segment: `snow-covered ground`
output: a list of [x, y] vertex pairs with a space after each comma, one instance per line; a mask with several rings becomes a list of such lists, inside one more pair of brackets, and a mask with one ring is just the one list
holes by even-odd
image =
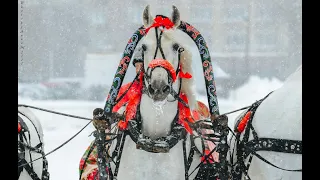
[[[94, 129], [92, 125], [87, 126], [80, 134], [62, 148], [51, 154], [48, 157], [50, 177], [51, 180], [68, 180], [79, 179], [79, 173], [78, 169], [80, 160], [84, 152], [90, 143], [95, 138], [92, 136], [88, 137]], [[45, 151], [46, 153], [57, 147], [76, 133], [89, 122], [89, 121], [60, 116], [36, 110], [32, 110], [38, 117], [42, 124], [44, 135]], [[245, 85], [230, 93], [230, 97], [227, 99], [220, 99], [218, 96], [220, 110], [220, 114], [228, 112], [251, 104], [257, 100], [261, 99], [271, 91], [281, 87], [282, 82], [276, 79], [269, 80], [267, 79], [262, 79], [252, 76]], [[104, 102], [72, 101], [33, 101], [19, 98], [19, 104], [26, 104], [52, 110], [66, 113], [86, 117], [91, 118], [93, 109], [100, 107], [104, 107]], [[229, 115], [229, 126], [233, 129], [234, 120], [242, 111]], [[207, 99], [203, 96], [199, 96], [199, 100], [207, 104]]]

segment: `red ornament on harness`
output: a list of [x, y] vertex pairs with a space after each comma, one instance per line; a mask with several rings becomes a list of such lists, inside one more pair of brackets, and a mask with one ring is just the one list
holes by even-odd
[[192, 75], [187, 72], [185, 73], [184, 74], [182, 70], [182, 66], [180, 63], [179, 67], [180, 66], [179, 76], [180, 78], [184, 78], [188, 79], [192, 78]]
[[142, 93], [143, 83], [142, 85], [143, 74], [144, 73], [140, 72], [139, 79], [139, 81], [135, 81], [134, 80], [133, 85], [132, 82], [126, 84], [120, 88], [120, 91], [117, 98], [119, 98], [124, 93], [125, 93], [132, 83], [132, 86], [129, 90], [124, 96], [113, 108], [113, 112], [117, 112], [123, 105], [127, 104], [125, 112], [125, 120], [121, 120], [118, 122], [118, 126], [120, 130], [124, 130], [127, 129], [128, 124], [128, 120], [134, 119], [136, 116], [136, 111], [141, 99]]
[[[187, 107], [184, 105], [179, 101], [178, 104], [179, 114], [179, 118], [178, 123], [182, 125], [186, 130], [188, 133], [193, 134], [192, 131], [191, 126], [190, 128], [189, 123], [194, 123], [195, 121], [191, 113], [191, 111], [189, 107]], [[188, 104], [189, 103], [188, 100], [187, 96], [183, 93], [180, 93], [180, 97], [184, 102]]]
[[167, 18], [164, 18], [160, 16], [156, 16], [156, 19], [155, 17], [154, 22], [150, 27], [146, 28], [145, 32], [148, 33], [149, 30], [154, 27], [159, 27], [161, 26], [167, 29], [171, 29], [174, 25], [174, 24], [170, 19], [166, 17]]
[[18, 121], [18, 133], [20, 133], [22, 128], [21, 127], [20, 123]]
[[248, 111], [243, 118], [242, 118], [237, 127], [237, 131], [240, 133], [242, 133], [244, 130], [247, 124], [247, 123], [249, 120], [251, 116], [252, 112], [250, 111]]

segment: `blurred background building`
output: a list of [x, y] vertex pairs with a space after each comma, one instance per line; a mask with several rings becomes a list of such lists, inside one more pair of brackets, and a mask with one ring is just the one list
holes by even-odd
[[[156, 0], [152, 1], [140, 0], [128, 0], [124, 1], [114, 0], [58, 0], [54, 1], [44, 0], [19, 0], [18, 12], [19, 38], [18, 75], [19, 83], [41, 83], [48, 87], [56, 87], [58, 82], [71, 82], [78, 85], [69, 87], [73, 91], [65, 96], [69, 97], [85, 83], [93, 94], [105, 93], [109, 90], [105, 85], [112, 81], [115, 71], [128, 40], [136, 29], [142, 25], [142, 11], [147, 4], [151, 4], [151, 11], [154, 16], [158, 13], [169, 16], [172, 10], [170, 5], [175, 4], [181, 13], [181, 19], [191, 24], [201, 32], [208, 45], [213, 63], [222, 73], [227, 74], [229, 78], [221, 79], [217, 78], [217, 84], [221, 84], [221, 89], [229, 90], [242, 84], [252, 75], [283, 80], [297, 68], [302, 62], [302, 0], [200, 0], [196, 2], [191, 0], [178, 0], [172, 1]], [[94, 74], [94, 71], [103, 71], [105, 66], [105, 74], [101, 72]], [[197, 73], [198, 79], [202, 78], [202, 73]]]

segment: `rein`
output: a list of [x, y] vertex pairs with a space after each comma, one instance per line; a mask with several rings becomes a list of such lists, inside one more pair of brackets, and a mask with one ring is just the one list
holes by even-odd
[[[244, 155], [243, 160], [248, 156], [251, 154], [270, 165], [276, 168], [286, 171], [301, 172], [303, 169], [288, 169], [282, 168], [270, 162], [256, 152], [260, 150], [265, 150], [270, 151], [270, 143], [265, 144], [264, 142], [270, 142], [274, 144], [273, 148], [278, 148], [277, 152], [282, 152], [283, 148], [288, 147], [288, 153], [293, 153], [300, 154], [302, 151], [302, 146], [301, 141], [284, 140], [280, 139], [263, 138], [255, 139], [246, 143], [240, 140], [240, 134], [235, 134], [229, 126], [228, 129], [236, 139], [238, 143], [243, 143], [245, 148], [242, 152]], [[78, 132], [73, 136], [62, 144], [53, 150], [39, 158], [33, 160], [19, 165], [18, 168], [24, 167], [29, 164], [42, 158], [43, 158], [59, 149], [65, 145], [78, 135], [82, 131], [91, 123], [92, 119], [74, 115], [68, 114], [63, 113], [42, 108], [23, 104], [18, 104], [18, 106], [26, 107], [46, 112], [64, 116], [68, 117], [81, 119], [85, 120], [89, 120], [91, 121]], [[109, 160], [115, 163], [120, 163], [122, 149], [120, 145], [120, 142], [124, 143], [123, 135], [119, 134], [111, 133], [106, 133], [106, 135], [115, 135], [120, 140], [115, 151], [113, 152], [111, 156], [107, 153], [108, 157], [113, 157]], [[233, 165], [233, 158], [230, 154], [231, 167], [236, 166], [236, 170], [232, 172], [233, 174], [233, 178], [239, 177], [239, 173], [244, 173], [249, 180], [250, 178], [248, 175], [249, 163], [247, 167], [242, 160], [242, 163], [238, 162]], [[186, 149], [183, 150], [186, 170], [189, 170], [193, 157], [194, 151], [198, 151], [193, 143], [193, 142], [196, 137], [192, 136], [191, 141], [192, 145], [189, 153], [189, 157], [186, 158]], [[223, 115], [227, 115], [239, 111], [250, 108], [254, 105], [250, 105], [245, 107], [222, 114]], [[210, 156], [216, 149], [213, 150], [213, 151], [203, 157], [205, 161], [213, 160]], [[206, 120], [200, 120], [195, 123], [195, 127], [200, 127], [200, 122], [206, 122], [210, 123], [212, 121]], [[290, 145], [295, 145], [293, 144], [299, 145], [300, 149], [290, 150]], [[185, 176], [188, 177], [205, 162], [203, 161], [189, 174]], [[267, 96], [255, 103], [255, 110], [260, 104]], [[217, 135], [211, 134], [203, 134], [203, 136], [218, 137]], [[256, 134], [253, 127], [248, 127], [246, 131], [250, 131], [250, 129]], [[205, 127], [208, 129], [212, 129], [213, 128], [212, 124]], [[119, 155], [116, 162], [112, 160], [117, 156], [115, 155]], [[105, 143], [111, 142], [116, 138], [112, 138]], [[287, 141], [289, 146], [280, 146], [286, 143]], [[253, 115], [250, 122], [249, 120], [248, 125], [252, 123]], [[122, 96], [116, 100], [120, 101]], [[127, 93], [130, 87], [125, 91]], [[130, 121], [130, 127], [131, 125], [133, 121]], [[137, 80], [138, 75], [137, 77], [133, 80]], [[209, 140], [209, 139], [204, 137], [204, 139]], [[279, 144], [280, 140], [283, 143]], [[250, 156], [250, 163], [252, 159]], [[243, 164], [241, 166], [236, 164]], [[112, 129], [116, 127], [115, 125]], [[26, 145], [27, 149], [29, 147]], [[96, 135], [96, 132], [93, 134]], [[185, 140], [182, 141], [185, 143]], [[203, 126], [200, 128], [204, 128]], [[256, 135], [253, 137], [257, 137]]]
[[[18, 107], [25, 107], [33, 109], [36, 109], [41, 111], [46, 112], [63, 116], [69, 117], [86, 120], [90, 120], [90, 122], [88, 123], [80, 130], [74, 135], [66, 141], [56, 148], [49, 152], [45, 154], [42, 154], [42, 156], [33, 160], [32, 160], [29, 162], [24, 162], [24, 163], [19, 165], [18, 168], [25, 167], [25, 166], [43, 158], [61, 148], [77, 136], [81, 132], [91, 123], [92, 119], [87, 118], [73, 115], [63, 113], [50, 110], [37, 107], [28, 105], [20, 104], [18, 104]], [[18, 112], [21, 114], [23, 114], [24, 113]]]
[[[43, 158], [56, 151], [61, 148], [68, 143], [84, 130], [92, 121], [92, 118], [88, 118], [69, 114], [64, 113], [50, 110], [42, 108], [29, 105], [22, 104], [18, 104], [18, 106], [30, 108], [45, 112], [59, 115], [73, 118], [91, 121], [87, 124], [74, 135], [59, 146], [51, 151], [45, 154], [40, 157], [29, 162], [25, 162], [25, 163], [19, 165], [18, 168], [25, 167], [25, 166]], [[116, 137], [106, 141], [106, 143], [110, 143], [117, 138], [118, 138], [117, 145], [118, 149], [117, 147], [111, 156], [107, 152], [107, 156], [112, 158], [109, 159], [116, 164], [116, 163], [120, 163], [120, 158], [118, 158], [115, 162], [114, 158], [118, 155], [122, 153], [122, 149], [120, 147], [120, 142], [124, 143], [123, 139], [125, 139], [120, 135], [122, 134], [110, 133], [106, 133], [106, 135], [115, 135]], [[200, 137], [195, 137], [191, 134], [191, 142], [192, 144], [188, 158], [184, 158], [188, 161], [185, 161], [185, 166], [187, 170], [189, 170], [193, 157], [195, 151], [200, 153], [194, 144], [194, 138], [198, 138]], [[223, 115], [231, 114], [235, 112], [247, 109], [252, 106], [248, 106], [222, 114]], [[125, 91], [125, 93], [118, 98], [116, 102], [118, 103], [124, 96], [129, 90], [131, 87], [130, 85]], [[213, 151], [206, 155], [205, 154], [204, 160], [213, 160], [210, 156], [213, 152]], [[203, 160], [196, 168], [195, 170], [186, 176], [187, 177], [188, 177], [198, 168], [203, 164]], [[184, 103], [184, 102], [176, 93], [176, 97], [181, 99], [181, 101], [178, 99], [180, 102]], [[201, 122], [206, 122], [205, 120], [200, 120], [195, 123], [197, 124]], [[138, 75], [134, 78], [133, 82], [134, 81], [138, 80]], [[95, 137], [98, 133], [96, 131], [93, 133]], [[135, 121], [129, 121], [131, 127], [131, 123]], [[115, 128], [116, 126], [115, 124], [111, 130]], [[212, 126], [210, 126], [206, 128], [212, 128]], [[212, 121], [207, 121], [207, 122], [211, 122]], [[185, 140], [182, 142], [185, 143]], [[186, 154], [183, 156], [186, 157]], [[230, 131], [233, 131], [230, 129], [229, 127]], [[184, 105], [188, 106], [187, 104]], [[141, 68], [140, 71], [142, 70]], [[112, 174], [111, 172], [110, 175]]]

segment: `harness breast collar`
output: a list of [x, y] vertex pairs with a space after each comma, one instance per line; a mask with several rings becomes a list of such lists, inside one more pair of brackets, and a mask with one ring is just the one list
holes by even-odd
[[[255, 152], [260, 151], [270, 151], [277, 152], [298, 154], [302, 154], [302, 141], [298, 140], [279, 139], [271, 138], [259, 138], [257, 133], [254, 129], [252, 122], [255, 113], [260, 104], [269, 96], [272, 92], [267, 95], [267, 96], [260, 100], [256, 102], [247, 110], [246, 114], [250, 114], [248, 121], [247, 121], [242, 140], [239, 139], [242, 133], [238, 131], [241, 130], [241, 121], [245, 121], [248, 116], [244, 115], [244, 117], [240, 118], [236, 125], [235, 129], [236, 135], [236, 145], [237, 153], [236, 151], [237, 158], [237, 162], [233, 162], [233, 151], [231, 155], [230, 159], [232, 167], [232, 174], [233, 179], [238, 180], [242, 179], [243, 172], [248, 179], [250, 179], [248, 172], [253, 156], [255, 156], [266, 163], [276, 168], [286, 171], [290, 171], [297, 172], [302, 171], [302, 169], [285, 169], [277, 166], [267, 160], [260, 155]], [[255, 139], [249, 141], [250, 131]], [[250, 156], [249, 160], [247, 164], [244, 162], [248, 156]]]
[[[185, 180], [189, 180], [189, 174], [188, 174], [195, 152], [201, 153], [195, 145], [193, 135], [190, 135], [191, 147], [189, 152], [189, 156], [187, 156], [186, 145], [186, 136], [187, 132], [183, 126], [177, 123], [178, 117], [178, 111], [172, 123], [171, 133], [167, 136], [154, 140], [152, 140], [148, 137], [142, 134], [141, 129], [141, 125], [142, 121], [140, 111], [138, 106], [136, 119], [129, 121], [129, 128], [126, 130], [119, 133], [123, 133], [117, 138], [117, 142], [116, 147], [111, 156], [109, 155], [111, 160], [108, 162], [114, 162], [116, 166], [113, 174], [109, 164], [108, 168], [111, 180], [116, 179], [119, 170], [122, 153], [125, 141], [126, 135], [129, 135], [130, 137], [136, 144], [137, 149], [140, 149], [152, 153], [168, 153], [171, 148], [178, 144], [180, 140], [182, 140], [185, 171]], [[200, 169], [195, 179], [199, 178]], [[202, 142], [202, 146], [204, 146], [203, 141]], [[91, 148], [90, 152], [93, 150]]]
[[[31, 146], [30, 142], [29, 143], [27, 139], [26, 134], [27, 132], [29, 136], [29, 141], [30, 141], [30, 132], [26, 124], [23, 120], [18, 113], [18, 133], [19, 138], [18, 143], [18, 167], [22, 165], [25, 165], [19, 168], [18, 169], [18, 180], [20, 176], [20, 175], [24, 168], [33, 180], [40, 180], [40, 178], [35, 172], [33, 168], [33, 164], [31, 163], [29, 164], [25, 159], [25, 150], [27, 149], [29, 150], [30, 161], [32, 161], [31, 153], [30, 152], [35, 152], [41, 154], [43, 157], [43, 168], [42, 173], [41, 180], [49, 180], [49, 176], [50, 176], [48, 171], [48, 162], [44, 155], [45, 155], [43, 150], [42, 149], [42, 145], [41, 139], [39, 133], [36, 128], [36, 127], [30, 119], [30, 121], [33, 125], [38, 135], [40, 143], [34, 147]], [[29, 118], [19, 111], [19, 113], [27, 118]]]

